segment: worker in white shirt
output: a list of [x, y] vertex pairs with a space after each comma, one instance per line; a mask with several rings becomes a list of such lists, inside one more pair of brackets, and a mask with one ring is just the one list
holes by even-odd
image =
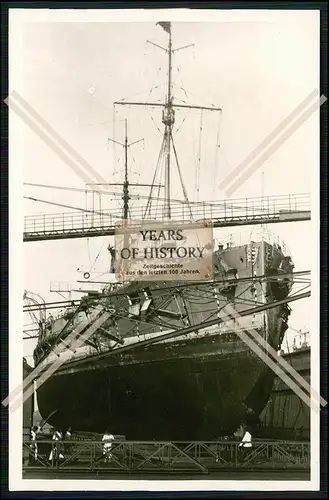
[[68, 427], [68, 428], [65, 433], [65, 438], [66, 440], [70, 440], [72, 436], [72, 431], [71, 427]]
[[[60, 446], [59, 444], [57, 445], [53, 445], [49, 457], [49, 461], [52, 461], [54, 457], [56, 459], [58, 458], [62, 460], [64, 459], [64, 456], [61, 451], [62, 451]], [[52, 440], [55, 441], [62, 441], [62, 434], [61, 432], [56, 430], [53, 435]]]
[[38, 446], [36, 441], [37, 439], [37, 435], [40, 431], [42, 429], [38, 426], [33, 426], [31, 430], [31, 439], [33, 442], [30, 446], [34, 452], [34, 459], [37, 460], [38, 454]]
[[103, 436], [102, 441], [104, 441], [103, 448], [103, 450], [104, 462], [111, 461], [112, 456], [111, 451], [112, 447], [112, 443], [114, 440], [115, 439], [113, 435], [108, 432], [110, 431], [106, 431]]
[[241, 443], [239, 444], [239, 448], [243, 453], [243, 457], [245, 457], [251, 451], [252, 445], [252, 437], [246, 426], [244, 426], [244, 434]]

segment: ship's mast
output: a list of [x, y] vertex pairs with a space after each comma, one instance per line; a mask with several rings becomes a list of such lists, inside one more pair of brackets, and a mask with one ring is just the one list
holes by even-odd
[[129, 208], [129, 202], [130, 198], [129, 193], [128, 169], [128, 146], [127, 125], [127, 120], [125, 120], [125, 140], [124, 144], [125, 154], [125, 173], [123, 187], [123, 214], [124, 220], [128, 220]]
[[[124, 148], [124, 182], [122, 183], [123, 189], [123, 194], [122, 198], [123, 202], [123, 219], [124, 235], [124, 239], [123, 246], [127, 248], [129, 238], [126, 229], [128, 223], [129, 211], [129, 202], [130, 198], [129, 193], [128, 167], [128, 148], [135, 144], [145, 140], [141, 139], [130, 144], [128, 143], [127, 120], [125, 118], [125, 136], [124, 143], [121, 143], [113, 139], [108, 139], [117, 144], [118, 144]], [[111, 253], [114, 250], [111, 244], [108, 248]]]
[[128, 149], [132, 146], [140, 142], [144, 141], [144, 139], [140, 139], [128, 144], [127, 119], [125, 119], [125, 138], [124, 143], [119, 142], [109, 137], [109, 141], [119, 145], [124, 148], [124, 182], [119, 184], [113, 183], [107, 185], [123, 185], [123, 194], [122, 198], [123, 202], [123, 217], [125, 221], [128, 219], [129, 213], [129, 202], [130, 198], [129, 193], [129, 185], [136, 186], [151, 186], [148, 184], [133, 184], [129, 183], [128, 176]]
[[165, 144], [166, 158], [165, 181], [165, 219], [171, 219], [170, 194], [170, 158], [171, 138], [172, 130], [174, 122], [174, 111], [172, 107], [171, 77], [172, 69], [172, 44], [171, 29], [169, 24], [168, 60], [168, 89], [165, 107], [163, 111], [163, 116], [162, 121], [165, 126]]
[[[164, 217], [171, 220], [171, 148], [173, 150], [185, 200], [189, 208], [189, 202], [178, 160], [176, 149], [173, 140], [172, 132], [175, 121], [175, 108], [190, 109], [195, 109], [222, 112], [221, 108], [215, 107], [198, 106], [185, 104], [178, 104], [173, 100], [172, 87], [172, 59], [174, 52], [194, 46], [192, 44], [172, 49], [172, 43], [171, 22], [157, 22], [169, 36], [168, 45], [168, 49], [148, 40], [147, 42], [164, 51], [168, 54], [168, 76], [167, 95], [163, 103], [155, 102], [134, 102], [125, 100], [114, 102], [114, 105], [146, 106], [162, 108], [162, 122], [165, 126], [162, 146], [162, 150], [164, 154], [165, 162], [165, 186], [164, 209]], [[154, 185], [152, 184], [151, 190], [145, 213], [146, 214], [150, 207]], [[155, 172], [153, 182], [157, 174]]]

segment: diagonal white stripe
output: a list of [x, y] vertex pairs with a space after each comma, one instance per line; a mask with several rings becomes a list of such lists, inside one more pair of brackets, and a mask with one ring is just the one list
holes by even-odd
[[[247, 335], [243, 330], [238, 318], [240, 318], [239, 313], [229, 304], [220, 312], [221, 316], [224, 312], [234, 318], [240, 328], [236, 332], [239, 336], [253, 352], [259, 356], [284, 382], [289, 387], [309, 406], [311, 406], [314, 411], [319, 412], [319, 400], [321, 400], [321, 404], [324, 406], [328, 403], [312, 390], [316, 394], [317, 404], [288, 376], [280, 367], [282, 360], [274, 351], [276, 363], [270, 358], [268, 354]], [[258, 339], [259, 335], [254, 329], [250, 329], [254, 338]], [[291, 367], [290, 373], [297, 378], [299, 374]], [[267, 349], [268, 347], [272, 349], [264, 339], [262, 339], [262, 345]], [[308, 385], [305, 380], [306, 385], [311, 389]], [[250, 333], [249, 328], [247, 333]]]
[[[263, 347], [266, 351], [270, 353], [276, 362], [280, 365], [288, 372], [289, 372], [294, 379], [309, 392], [311, 396], [315, 399], [317, 403], [323, 406], [327, 406], [327, 403], [310, 385], [290, 364], [285, 361], [285, 359], [278, 355], [274, 348], [254, 329], [248, 330], [248, 334], [251, 334], [257, 343]], [[238, 312], [230, 305], [228, 305], [226, 310], [230, 310], [230, 314], [235, 318], [240, 317]]]
[[222, 182], [218, 188], [222, 189], [226, 188], [231, 181], [243, 172], [244, 168], [262, 152], [284, 129], [287, 126], [297, 117], [300, 112], [304, 110], [309, 103], [319, 94], [318, 89], [315, 89], [282, 121], [280, 123], [249, 155], [231, 172], [227, 176]]
[[[23, 390], [24, 391], [26, 387], [30, 385], [35, 378], [44, 370], [46, 363], [40, 363], [24, 380], [21, 384], [14, 389], [2, 402], [3, 405], [6, 406]], [[66, 342], [72, 342], [72, 349], [74, 349], [74, 340], [79, 333], [84, 329], [86, 325], [82, 323], [66, 338]], [[66, 349], [62, 346], [58, 346], [54, 349], [54, 353], [58, 355]], [[99, 311], [97, 311], [90, 317], [90, 324], [94, 321], [99, 314]], [[86, 336], [86, 331], [83, 335]]]
[[[99, 175], [92, 166], [67, 143], [37, 112], [34, 108], [27, 103], [17, 92], [14, 91], [3, 101], [8, 105], [9, 109], [13, 110], [51, 149], [86, 183], [92, 184], [95, 178], [100, 183], [106, 183], [102, 176]], [[83, 166], [85, 171], [80, 167]]]
[[[106, 312], [92, 324], [83, 335], [80, 336], [77, 340], [70, 342], [70, 345], [65, 344], [63, 349], [61, 351], [62, 353], [64, 349], [67, 353], [67, 349], [74, 350], [80, 347], [85, 341], [88, 338], [109, 318], [110, 314]], [[63, 358], [59, 358], [54, 362], [51, 365], [38, 379], [38, 389], [68, 360], [64, 356]], [[24, 391], [24, 396], [17, 398], [16, 402], [10, 403], [9, 407], [11, 412], [15, 411], [19, 407], [34, 393], [34, 387], [30, 386], [28, 390]]]
[[325, 96], [321, 96], [320, 100], [318, 100], [303, 113], [290, 127], [286, 128], [280, 137], [272, 144], [265, 151], [231, 186], [226, 192], [227, 196], [230, 196], [247, 180], [262, 166], [264, 162], [268, 160], [287, 139], [293, 135], [320, 106], [327, 100]]

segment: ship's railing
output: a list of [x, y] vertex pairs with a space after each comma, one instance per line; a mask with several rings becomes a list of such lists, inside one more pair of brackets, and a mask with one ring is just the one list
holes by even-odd
[[225, 469], [282, 470], [308, 470], [310, 465], [310, 444], [306, 442], [258, 440], [253, 440], [251, 448], [242, 448], [238, 440], [227, 440], [223, 439], [216, 441], [134, 441], [114, 440], [110, 448], [105, 449], [103, 441], [87, 440], [53, 441], [49, 440], [23, 441], [23, 470], [34, 469], [46, 469], [50, 471], [87, 470], [92, 471], [133, 472], [157, 472], [161, 471], [174, 472], [207, 473], [213, 471]]
[[50, 283], [50, 287], [49, 291], [52, 292], [68, 293], [72, 291], [72, 288], [71, 283], [62, 281], [51, 281]]
[[[173, 202], [171, 206], [171, 220], [183, 221], [210, 219], [214, 221], [219, 220], [223, 223], [236, 220], [260, 220], [273, 217], [292, 215], [297, 212], [310, 212], [310, 194], [290, 194], [292, 195], [236, 199], [211, 202], [194, 203], [190, 205], [179, 202]], [[88, 212], [71, 212], [26, 216], [24, 222], [24, 234], [30, 234], [81, 231], [113, 227], [122, 220], [122, 211], [113, 209]], [[163, 213], [152, 213], [145, 216], [145, 206], [132, 207], [130, 216], [133, 221], [164, 220]]]
[[237, 233], [231, 233], [230, 235], [223, 238], [215, 238], [215, 246], [214, 250], [216, 250], [219, 245], [223, 245], [223, 249], [229, 248], [233, 248], [248, 244], [252, 241], [263, 241], [273, 246], [280, 247], [283, 255], [292, 257], [291, 251], [286, 243], [278, 236], [273, 232], [263, 228], [259, 231], [251, 234], [250, 231], [244, 235], [241, 234], [241, 230]]
[[296, 333], [291, 341], [287, 335], [286, 340], [287, 341], [282, 344], [282, 349], [283, 353], [287, 353], [287, 354], [301, 350], [310, 346], [310, 332], [307, 331], [305, 332], [300, 331], [297, 335]]

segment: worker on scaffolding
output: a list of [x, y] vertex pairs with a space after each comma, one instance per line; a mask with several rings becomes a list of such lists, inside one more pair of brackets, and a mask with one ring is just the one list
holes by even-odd
[[38, 456], [38, 445], [36, 441], [37, 441], [37, 434], [40, 433], [41, 429], [39, 426], [34, 425], [31, 430], [31, 436], [32, 444], [31, 442], [30, 447], [33, 451], [33, 454], [34, 460], [37, 460]]
[[248, 429], [246, 425], [243, 425], [243, 436], [242, 440], [239, 445], [239, 449], [241, 450], [242, 458], [243, 460], [247, 457], [250, 452], [252, 448], [252, 436]]
[[52, 439], [56, 443], [53, 443], [51, 451], [49, 457], [49, 462], [53, 462], [54, 458], [57, 462], [58, 458], [60, 460], [64, 460], [64, 456], [62, 452], [62, 447], [59, 442], [61, 442], [63, 438], [61, 431], [55, 430]]
[[72, 434], [72, 428], [70, 427], [69, 426], [65, 433], [64, 438], [66, 440], [71, 440]]
[[[71, 441], [72, 439], [72, 428], [70, 427], [69, 426], [64, 435], [64, 441]], [[65, 456], [69, 455], [71, 453], [72, 449], [72, 443], [66, 444], [65, 442], [64, 444], [64, 448]]]
[[112, 443], [114, 440], [115, 439], [113, 435], [107, 430], [104, 434], [102, 440], [104, 442], [103, 446], [103, 450], [104, 462], [110, 462], [112, 458], [112, 454], [111, 451], [112, 447]]

